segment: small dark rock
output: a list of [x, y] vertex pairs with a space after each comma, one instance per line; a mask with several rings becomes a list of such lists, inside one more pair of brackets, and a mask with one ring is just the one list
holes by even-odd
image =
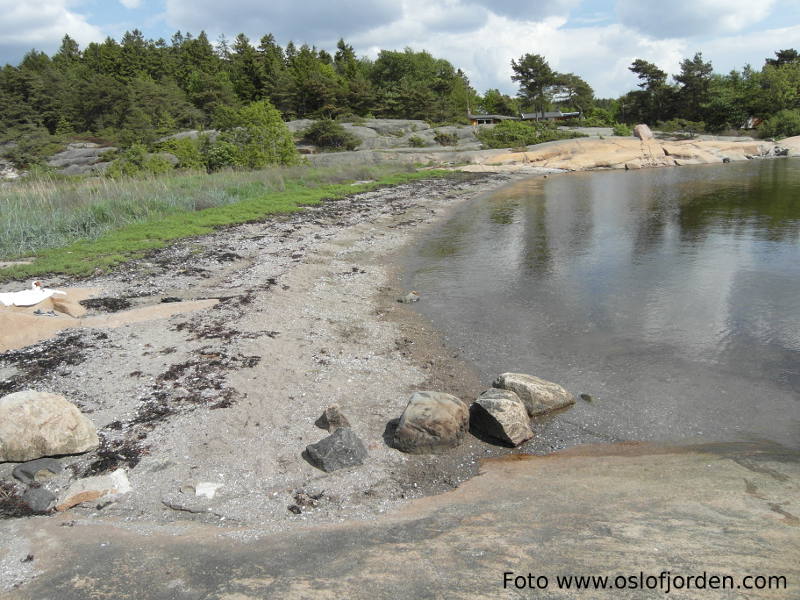
[[360, 439], [350, 428], [340, 428], [335, 430], [333, 434], [314, 444], [307, 446], [305, 454], [309, 462], [314, 466], [324, 471], [329, 472], [348, 467], [362, 464], [368, 455], [367, 451]]
[[587, 402], [592, 402], [594, 399], [592, 395], [584, 393], [583, 393], [579, 395], [580, 399]]
[[27, 484], [34, 482], [39, 482], [57, 475], [63, 471], [63, 465], [57, 460], [50, 458], [42, 458], [22, 463], [16, 466], [13, 470], [12, 474], [15, 479]]
[[327, 431], [332, 432], [339, 428], [350, 427], [350, 424], [348, 420], [341, 412], [338, 405], [334, 404], [325, 409], [323, 414], [319, 417], [315, 423], [316, 426]]
[[56, 499], [55, 495], [43, 487], [29, 487], [21, 496], [22, 501], [35, 513], [43, 513], [47, 512]]
[[32, 554], [27, 554], [25, 558], [21, 559], [20, 562], [23, 563], [32, 562], [34, 559], [34, 555]]
[[182, 300], [181, 298], [175, 297], [163, 297], [160, 302], [163, 303], [170, 303], [181, 302]]
[[302, 510], [299, 506], [295, 505], [291, 505], [287, 507], [289, 511], [295, 514], [301, 514]]

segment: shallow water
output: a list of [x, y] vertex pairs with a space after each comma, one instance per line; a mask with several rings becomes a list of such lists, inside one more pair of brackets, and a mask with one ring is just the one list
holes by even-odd
[[422, 240], [407, 258], [409, 287], [421, 292], [423, 300], [416, 305], [477, 368], [487, 386], [500, 371], [525, 371], [560, 383], [575, 393], [589, 393], [594, 399], [535, 425], [537, 436], [526, 449], [543, 451], [584, 442], [634, 440], [767, 440], [800, 448], [800, 160], [789, 159], [670, 169], [569, 174], [519, 182], [461, 208], [446, 223]]

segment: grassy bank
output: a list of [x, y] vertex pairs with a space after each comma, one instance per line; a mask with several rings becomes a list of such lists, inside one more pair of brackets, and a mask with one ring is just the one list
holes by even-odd
[[[417, 172], [404, 165], [324, 168], [294, 167], [244, 172], [186, 173], [139, 179], [118, 180], [100, 179], [65, 181], [43, 178], [8, 187], [0, 191], [0, 258], [33, 257], [33, 264], [17, 265], [0, 270], [0, 281], [54, 273], [85, 275], [140, 256], [173, 240], [208, 233], [215, 227], [257, 220], [274, 214], [295, 212], [306, 206], [384, 185], [391, 185], [423, 178], [442, 176], [447, 172], [429, 171]], [[367, 179], [369, 183], [352, 184]]]

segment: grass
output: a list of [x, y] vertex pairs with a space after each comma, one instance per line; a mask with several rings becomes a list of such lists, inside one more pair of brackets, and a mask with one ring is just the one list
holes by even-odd
[[[309, 205], [386, 185], [393, 185], [419, 179], [446, 176], [444, 171], [413, 171], [411, 167], [382, 165], [326, 168], [296, 167], [243, 172], [169, 174], [150, 178], [121, 180], [95, 179], [63, 181], [46, 177], [3, 188], [0, 192], [0, 258], [34, 257], [32, 264], [19, 264], [0, 270], [0, 281], [57, 273], [81, 276], [137, 258], [174, 240], [209, 233], [217, 227], [259, 220], [272, 215], [296, 212]], [[354, 181], [371, 181], [354, 185]]]

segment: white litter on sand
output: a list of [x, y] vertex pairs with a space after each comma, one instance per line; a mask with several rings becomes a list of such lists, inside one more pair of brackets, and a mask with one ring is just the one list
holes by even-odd
[[220, 483], [206, 482], [198, 482], [195, 488], [195, 495], [198, 497], [205, 497], [211, 499], [215, 496], [217, 489], [218, 489], [224, 486]]
[[14, 292], [0, 293], [0, 303], [6, 306], [33, 306], [56, 294], [66, 295], [66, 292], [42, 287], [41, 281], [34, 281], [31, 286], [31, 289]]

